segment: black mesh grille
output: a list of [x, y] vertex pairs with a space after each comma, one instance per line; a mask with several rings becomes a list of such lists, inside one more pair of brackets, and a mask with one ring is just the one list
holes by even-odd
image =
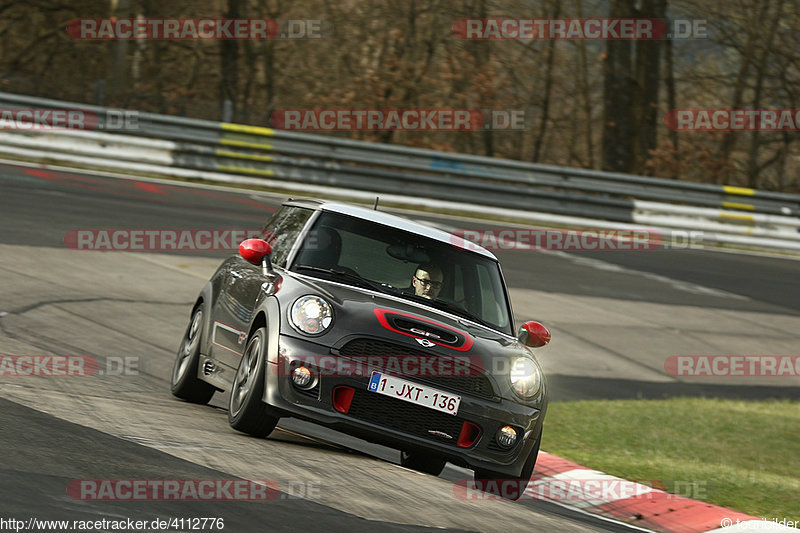
[[[437, 441], [451, 444], [455, 446], [465, 419], [425, 407], [364, 390], [356, 390], [348, 414], [355, 418], [406, 433]], [[453, 438], [448, 438], [442, 434], [448, 435]]]
[[[424, 382], [443, 389], [471, 396], [489, 399], [493, 398], [494, 392], [488, 378], [473, 369], [469, 374], [478, 374], [467, 376], [414, 376], [410, 378], [414, 381]], [[364, 338], [348, 342], [340, 351], [340, 355], [351, 356], [371, 356], [416, 355], [424, 357], [432, 357], [432, 353], [413, 349], [406, 346], [378, 340]]]

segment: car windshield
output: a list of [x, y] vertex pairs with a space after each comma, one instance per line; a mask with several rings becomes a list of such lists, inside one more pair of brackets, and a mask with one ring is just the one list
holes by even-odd
[[[308, 275], [375, 290], [426, 304], [510, 335], [513, 334], [507, 295], [497, 262], [487, 257], [452, 245], [395, 228], [346, 215], [327, 211], [322, 212], [305, 238], [289, 270]], [[415, 288], [414, 275], [423, 280], [415, 282], [417, 286], [434, 285], [435, 290], [423, 295]], [[432, 272], [420, 273], [417, 268], [424, 264]]]

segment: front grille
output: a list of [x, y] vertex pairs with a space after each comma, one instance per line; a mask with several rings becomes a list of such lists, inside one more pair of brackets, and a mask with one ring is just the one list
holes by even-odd
[[[471, 396], [489, 399], [494, 398], [494, 391], [488, 378], [473, 367], [469, 373], [475, 375], [463, 376], [409, 376], [409, 379], [430, 384], [436, 387]], [[429, 358], [436, 355], [435, 354], [380, 340], [362, 338], [350, 341], [339, 350], [340, 354], [346, 356], [402, 356], [409, 355]]]
[[[463, 424], [464, 419], [425, 407], [363, 390], [356, 390], [349, 410], [348, 415], [361, 420], [409, 434], [454, 445], [455, 446]], [[442, 434], [450, 435], [451, 439]]]

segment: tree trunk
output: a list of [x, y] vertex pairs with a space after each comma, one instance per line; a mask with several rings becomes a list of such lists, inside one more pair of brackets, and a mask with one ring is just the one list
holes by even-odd
[[[746, 43], [743, 51], [740, 65], [734, 85], [734, 91], [731, 106], [732, 110], [741, 108], [743, 101], [743, 96], [751, 64], [753, 61], [754, 50], [756, 46], [756, 41], [765, 38], [759, 30], [758, 24], [754, 23], [749, 25], [746, 38]], [[726, 168], [738, 134], [735, 130], [725, 133], [720, 145], [719, 158], [722, 164], [722, 168]], [[760, 10], [755, 20], [762, 21], [771, 3], [771, 0], [764, 0], [760, 5]], [[727, 183], [729, 176], [723, 171], [716, 178], [716, 183]]]
[[[756, 80], [751, 107], [753, 109], [760, 109], [762, 105], [762, 96], [765, 74], [765, 66], [768, 58], [772, 53], [772, 48], [778, 25], [783, 15], [782, 10], [782, 3], [778, 2], [777, 7], [773, 16], [770, 21], [769, 27], [766, 37], [766, 41], [761, 49], [756, 62]], [[747, 179], [747, 187], [754, 188], [758, 188], [759, 175], [761, 170], [758, 163], [761, 141], [761, 133], [757, 130], [752, 132], [747, 169], [746, 173]]]
[[[579, 68], [578, 81], [584, 115], [583, 124], [587, 155], [588, 157], [586, 167], [595, 169], [593, 136], [594, 130], [592, 123], [592, 104], [589, 80], [589, 73], [586, 49], [586, 41], [580, 40], [575, 42], [578, 48]], [[578, 18], [583, 18], [582, 4], [582, 0], [575, 0], [576, 11]]]
[[[121, 96], [127, 85], [127, 65], [128, 41], [124, 39], [120, 39], [113, 43], [111, 63], [110, 105], [124, 106]], [[130, 18], [130, 0], [111, 0], [111, 17], [120, 18]]]
[[[221, 75], [220, 86], [220, 96], [219, 109], [222, 109], [223, 102], [226, 100], [231, 100], [233, 110], [232, 117], [234, 122], [239, 119], [238, 114], [237, 98], [238, 94], [238, 63], [239, 49], [237, 40], [220, 40], [220, 71]], [[224, 16], [227, 18], [240, 18], [240, 0], [228, 0], [228, 9]]]
[[[633, 165], [631, 146], [632, 131], [632, 120], [631, 105], [634, 81], [631, 77], [631, 41], [621, 40], [607, 40], [603, 69], [604, 75], [604, 89], [603, 138], [602, 142], [603, 156], [603, 170], [627, 172], [632, 171]], [[612, 0], [610, 18], [628, 17], [633, 11], [632, 0]]]
[[[667, 110], [671, 111], [676, 109], [676, 97], [672, 39], [667, 39], [665, 43], [666, 67]], [[672, 146], [676, 164], [679, 159], [679, 138], [677, 130], [669, 130], [669, 136]], [[677, 179], [680, 177], [675, 173], [670, 178]]]
[[[656, 149], [658, 125], [659, 127], [658, 114], [660, 75], [660, 63], [663, 40], [641, 40], [636, 42], [636, 81], [633, 110], [633, 133], [632, 144], [634, 172], [639, 173], [644, 173], [650, 150]], [[651, 18], [664, 19], [666, 15], [666, 0], [645, 0], [642, 5], [642, 11], [636, 15], [645, 18]]]

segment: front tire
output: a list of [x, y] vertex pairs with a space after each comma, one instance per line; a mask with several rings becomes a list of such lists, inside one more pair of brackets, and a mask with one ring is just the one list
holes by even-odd
[[174, 362], [171, 381], [171, 391], [173, 395], [187, 401], [199, 404], [206, 404], [216, 391], [214, 387], [198, 378], [198, 368], [200, 356], [200, 342], [203, 326], [203, 304], [200, 304], [194, 311], [189, 325], [184, 336]]
[[228, 413], [228, 419], [231, 426], [235, 429], [255, 437], [263, 438], [273, 431], [279, 420], [270, 407], [262, 401], [265, 381], [265, 367], [267, 344], [267, 329], [263, 327], [255, 331], [249, 339], [235, 376], [231, 389]]
[[439, 476], [445, 467], [446, 460], [435, 456], [426, 455], [420, 452], [411, 452], [401, 451], [401, 465], [405, 467], [435, 476]]
[[540, 448], [541, 436], [541, 432], [536, 443], [530, 453], [524, 465], [520, 476], [510, 476], [488, 470], [478, 469], [474, 470], [474, 479], [476, 483], [476, 488], [485, 492], [497, 495], [509, 500], [518, 500], [523, 494], [532, 476]]

